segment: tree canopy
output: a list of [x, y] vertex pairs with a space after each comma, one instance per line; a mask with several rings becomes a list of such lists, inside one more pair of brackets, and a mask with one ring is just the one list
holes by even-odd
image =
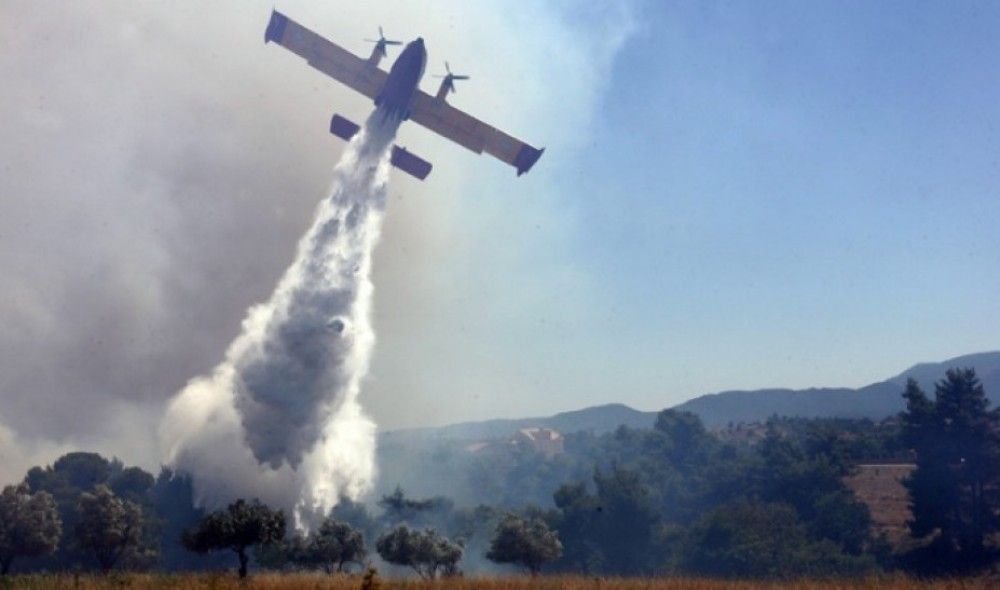
[[904, 483], [910, 494], [912, 513], [910, 529], [915, 537], [931, 538], [930, 545], [918, 554], [913, 563], [930, 570], [947, 571], [981, 567], [993, 558], [985, 542], [1000, 529], [1000, 413], [992, 409], [982, 387], [973, 369], [951, 369], [935, 387], [935, 400], [930, 400], [913, 379], [908, 381], [904, 395], [908, 407], [903, 415], [903, 439], [916, 454], [916, 469]]
[[143, 538], [144, 519], [141, 508], [134, 502], [120, 498], [107, 486], [102, 484], [97, 486], [93, 492], [85, 492], [80, 495], [78, 506], [79, 517], [75, 529], [76, 538], [80, 546], [91, 552], [96, 559], [102, 572], [108, 572], [127, 555], [139, 555]]
[[52, 496], [44, 491], [32, 494], [27, 484], [6, 486], [0, 494], [0, 574], [7, 574], [14, 560], [18, 557], [30, 557], [55, 552], [62, 532], [62, 524]]
[[497, 526], [496, 532], [486, 557], [494, 562], [516, 564], [525, 568], [534, 576], [538, 574], [542, 566], [559, 558], [562, 553], [562, 545], [556, 533], [550, 529], [541, 518], [535, 517], [526, 519], [514, 514], [507, 514]]
[[362, 533], [346, 523], [328, 517], [322, 523], [319, 528], [306, 539], [297, 553], [297, 559], [298, 563], [312, 567], [319, 567], [330, 573], [335, 571], [342, 572], [348, 564], [363, 564], [367, 554]]
[[219, 550], [230, 549], [236, 553], [239, 561], [239, 577], [243, 578], [247, 577], [249, 556], [246, 550], [255, 546], [279, 542], [284, 538], [286, 525], [283, 510], [275, 511], [256, 499], [249, 503], [239, 498], [224, 510], [213, 512], [203, 517], [195, 530], [185, 532], [182, 538], [184, 545], [190, 550], [201, 553]]
[[400, 524], [384, 534], [377, 541], [376, 548], [380, 556], [389, 563], [409, 567], [424, 579], [435, 579], [438, 574], [453, 575], [458, 572], [457, 565], [462, 556], [463, 551], [462, 547], [452, 542], [429, 527], [422, 531], [411, 529], [406, 524]]

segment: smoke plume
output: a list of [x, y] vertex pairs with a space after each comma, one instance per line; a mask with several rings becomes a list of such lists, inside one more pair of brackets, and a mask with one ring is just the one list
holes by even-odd
[[375, 339], [370, 322], [372, 291], [370, 276], [372, 250], [378, 241], [386, 198], [389, 147], [399, 123], [376, 112], [348, 145], [337, 167], [330, 196], [319, 204], [313, 224], [298, 245], [296, 257], [267, 302], [250, 308], [238, 336], [229, 347], [224, 361], [208, 375], [193, 379], [171, 402], [160, 430], [169, 465], [192, 475], [199, 502], [213, 507], [237, 497], [256, 497], [293, 511], [297, 526], [308, 527], [328, 512], [342, 494], [355, 498], [371, 487], [374, 476], [374, 423], [365, 416], [357, 400]]

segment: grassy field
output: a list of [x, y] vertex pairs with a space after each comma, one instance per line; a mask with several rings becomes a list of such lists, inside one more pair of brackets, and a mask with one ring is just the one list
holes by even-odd
[[915, 466], [911, 464], [869, 464], [859, 466], [854, 474], [845, 479], [845, 483], [853, 491], [857, 498], [868, 506], [875, 525], [876, 532], [885, 534], [895, 547], [900, 547], [912, 543], [906, 523], [911, 516], [908, 493], [901, 481], [912, 472]]
[[[914, 588], [923, 588], [943, 590], [998, 588], [998, 579], [971, 579], [924, 582], [900, 577], [874, 578], [867, 580], [777, 582], [741, 582], [674, 578], [646, 579], [627, 579], [571, 577], [554, 577], [457, 578], [428, 582], [413, 580], [378, 580], [377, 588], [417, 590], [688, 590], [803, 590], [807, 589], [830, 590], [864, 589], [877, 590], [900, 590]], [[275, 590], [360, 590], [363, 583], [361, 576], [330, 576], [299, 574], [268, 574], [253, 576], [242, 584], [234, 575], [136, 575], [89, 576], [28, 576], [0, 579], [0, 588], [98, 590], [128, 588], [136, 589], [217, 590], [242, 590], [246, 589]]]

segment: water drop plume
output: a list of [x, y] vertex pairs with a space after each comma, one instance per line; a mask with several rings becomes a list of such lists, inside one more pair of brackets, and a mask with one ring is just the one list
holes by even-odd
[[251, 307], [223, 361], [209, 374], [192, 379], [171, 401], [160, 429], [167, 464], [192, 476], [198, 503], [213, 508], [238, 497], [255, 497], [290, 511], [299, 528], [308, 528], [329, 511], [342, 495], [356, 498], [370, 488], [375, 477], [375, 425], [364, 413], [358, 401], [362, 379], [366, 375], [375, 339], [370, 320], [373, 290], [370, 277], [372, 252], [379, 238], [386, 200], [390, 145], [400, 122], [375, 113], [348, 145], [335, 169], [330, 195], [319, 204], [312, 225], [299, 242], [295, 259], [266, 302]]

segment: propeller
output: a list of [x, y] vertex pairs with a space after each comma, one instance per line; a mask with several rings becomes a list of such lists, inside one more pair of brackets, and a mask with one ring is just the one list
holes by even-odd
[[367, 42], [376, 43], [376, 51], [383, 57], [387, 56], [386, 45], [401, 45], [402, 41], [389, 40], [385, 38], [382, 27], [378, 26], [379, 35], [379, 39], [363, 39]]
[[458, 75], [451, 72], [449, 63], [445, 60], [445, 64], [447, 75], [434, 75], [435, 78], [440, 78], [444, 80], [443, 84], [447, 87], [449, 92], [457, 93], [454, 83], [455, 80], [467, 80], [471, 77], [467, 75]]

